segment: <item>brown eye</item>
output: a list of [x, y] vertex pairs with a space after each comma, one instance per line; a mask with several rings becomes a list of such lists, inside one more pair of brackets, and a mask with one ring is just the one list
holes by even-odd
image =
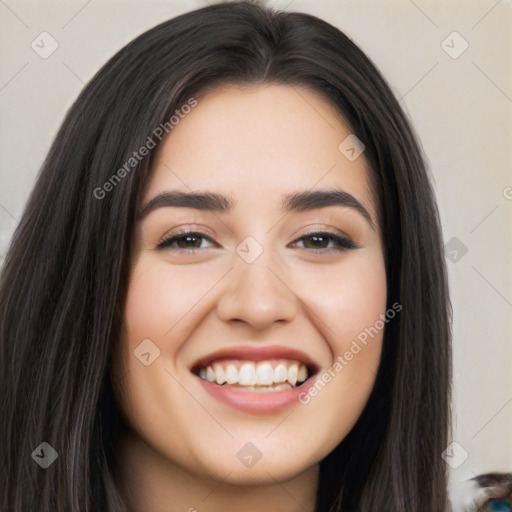
[[[181, 232], [183, 233], [178, 233], [166, 238], [157, 245], [157, 249], [174, 248], [180, 251], [188, 251], [193, 252], [198, 249], [205, 249], [214, 246], [215, 244], [209, 237], [202, 233], [198, 232]], [[204, 240], [206, 240], [213, 245], [206, 247], [201, 247]]]
[[183, 235], [183, 236], [176, 238], [177, 245], [178, 247], [187, 249], [192, 248], [198, 248], [200, 247], [202, 242], [202, 238], [200, 236], [192, 235]]
[[341, 251], [348, 250], [357, 248], [357, 246], [349, 239], [333, 233], [323, 232], [316, 233], [311, 233], [300, 238], [296, 242], [303, 242], [304, 248], [313, 250], [332, 251], [330, 250]]
[[307, 248], [318, 249], [323, 249], [327, 248], [331, 240], [331, 238], [327, 236], [319, 235], [312, 235], [304, 238], [305, 245]]

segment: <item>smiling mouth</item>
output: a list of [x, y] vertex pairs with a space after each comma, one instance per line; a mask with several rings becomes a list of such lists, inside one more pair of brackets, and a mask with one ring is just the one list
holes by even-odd
[[298, 361], [286, 359], [273, 359], [256, 362], [248, 360], [222, 359], [194, 369], [193, 373], [207, 382], [235, 390], [250, 392], [275, 392], [293, 389], [303, 384], [313, 373], [313, 369]]

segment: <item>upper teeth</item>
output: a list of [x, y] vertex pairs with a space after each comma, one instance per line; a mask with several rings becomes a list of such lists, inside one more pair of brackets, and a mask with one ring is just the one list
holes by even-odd
[[210, 382], [215, 382], [220, 385], [225, 384], [231, 385], [238, 384], [244, 386], [264, 385], [268, 386], [273, 384], [283, 383], [288, 381], [291, 386], [295, 386], [297, 382], [304, 382], [308, 377], [308, 372], [305, 365], [296, 361], [290, 361], [272, 362], [266, 361], [257, 363], [249, 361], [243, 362], [225, 362], [220, 362], [204, 367], [199, 370], [199, 376], [204, 379]]

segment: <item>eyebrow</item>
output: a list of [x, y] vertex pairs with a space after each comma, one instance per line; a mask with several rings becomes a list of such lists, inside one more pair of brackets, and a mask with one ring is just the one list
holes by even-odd
[[[235, 205], [235, 201], [231, 198], [221, 194], [210, 192], [195, 192], [167, 191], [159, 194], [150, 200], [142, 207], [137, 215], [137, 220], [141, 221], [149, 212], [162, 207], [175, 207], [188, 208], [217, 213], [230, 213]], [[366, 208], [352, 194], [340, 189], [330, 189], [332, 190], [306, 191], [283, 196], [282, 209], [288, 212], [297, 211], [304, 211], [331, 206], [340, 206], [350, 208], [362, 215], [374, 230], [375, 228], [374, 221]]]

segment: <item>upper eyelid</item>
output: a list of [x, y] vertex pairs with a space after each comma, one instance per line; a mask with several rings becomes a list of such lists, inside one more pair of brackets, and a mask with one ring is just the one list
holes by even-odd
[[157, 243], [157, 247], [158, 247], [165, 243], [178, 238], [188, 235], [197, 235], [208, 240], [213, 243], [219, 245], [211, 236], [198, 230], [194, 230], [190, 229], [191, 230], [186, 230], [166, 235]]
[[[188, 235], [195, 235], [209, 240], [210, 242], [219, 246], [220, 244], [214, 240], [211, 236], [199, 230], [187, 229], [164, 237], [156, 246], [160, 247], [167, 242]], [[290, 243], [294, 244], [309, 236], [321, 234], [329, 236], [334, 239], [338, 238], [346, 240], [355, 247], [359, 247], [352, 239], [352, 238], [344, 234], [338, 233], [324, 229], [315, 229], [307, 232], [296, 238]], [[187, 249], [183, 249], [181, 250], [187, 251]], [[199, 249], [191, 249], [194, 250], [201, 250]]]

